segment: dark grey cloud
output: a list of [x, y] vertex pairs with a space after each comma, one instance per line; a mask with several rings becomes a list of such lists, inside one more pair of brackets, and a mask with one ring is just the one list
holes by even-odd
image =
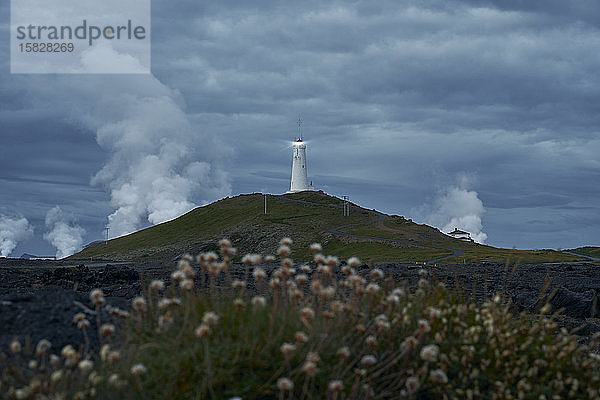
[[[157, 80], [103, 76], [21, 76], [8, 74], [8, 29], [0, 26], [0, 65], [0, 116], [3, 143], [0, 149], [0, 195], [3, 206], [29, 218], [40, 239], [46, 211], [58, 204], [69, 213], [80, 215], [79, 223], [87, 229], [87, 241], [96, 239], [112, 209], [107, 186], [90, 186], [90, 180], [111, 159], [112, 148], [96, 144], [97, 129], [109, 122], [128, 118], [118, 103], [110, 104], [110, 92], [117, 99], [168, 96], [185, 113], [193, 130], [199, 133], [196, 158], [218, 163], [229, 175], [232, 194], [259, 191], [282, 193], [289, 187], [290, 142], [296, 134], [295, 121], [301, 113], [308, 145], [308, 172], [315, 185], [337, 195], [345, 194], [368, 207], [427, 221], [441, 195], [465, 174], [475, 177], [468, 190], [476, 191], [486, 210], [481, 219], [490, 244], [512, 247], [568, 247], [592, 243], [599, 236], [600, 126], [599, 28], [600, 5], [593, 1], [394, 1], [318, 2], [284, 3], [273, 1], [173, 2], [153, 1], [152, 68]], [[230, 149], [216, 152], [212, 158], [202, 151], [204, 142], [209, 148]], [[207, 194], [193, 199], [198, 204], [212, 200]], [[3, 3], [0, 13], [8, 19], [8, 7]], [[97, 93], [104, 99], [89, 100]]]
[[[199, 16], [191, 34], [202, 39], [193, 42], [185, 41], [199, 85], [207, 85], [211, 103], [215, 104], [215, 96], [227, 96], [226, 103], [238, 106], [239, 112], [253, 112], [256, 107], [278, 109], [283, 101], [293, 98], [298, 102], [314, 101], [310, 111], [335, 117], [336, 109], [323, 109], [320, 103], [333, 101], [344, 106], [345, 112], [369, 103], [371, 110], [341, 115], [346, 122], [355, 119], [363, 123], [383, 120], [411, 121], [443, 131], [460, 129], [478, 124], [478, 128], [514, 127], [518, 129], [538, 129], [566, 122], [571, 130], [574, 123], [597, 122], [591, 100], [598, 97], [597, 91], [586, 94], [572, 84], [583, 84], [593, 76], [594, 57], [585, 43], [596, 39], [595, 30], [570, 20], [558, 25], [535, 13], [507, 13], [497, 9], [472, 9], [455, 2], [452, 8], [419, 8], [412, 4], [383, 3], [376, 15], [364, 12], [365, 6], [348, 7], [342, 2], [273, 9], [263, 13], [228, 8], [220, 13]], [[574, 101], [583, 109], [575, 115], [556, 117], [567, 106], [571, 110]], [[176, 65], [165, 64], [165, 68], [182, 67], [181, 59], [174, 56]], [[240, 93], [232, 103], [230, 96]]]

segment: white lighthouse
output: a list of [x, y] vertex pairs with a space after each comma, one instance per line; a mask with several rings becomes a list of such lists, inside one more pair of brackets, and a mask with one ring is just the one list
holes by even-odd
[[298, 122], [299, 128], [299, 137], [293, 144], [293, 156], [290, 189], [287, 193], [292, 193], [310, 190], [313, 190], [312, 183], [309, 185], [307, 177], [306, 158], [306, 145], [302, 139], [302, 133], [301, 126], [302, 122], [299, 118]]

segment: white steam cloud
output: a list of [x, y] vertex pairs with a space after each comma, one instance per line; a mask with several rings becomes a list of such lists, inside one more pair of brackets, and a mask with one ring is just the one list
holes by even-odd
[[[79, 77], [57, 78], [56, 85], [37, 84], [39, 96], [34, 99], [44, 109], [55, 96], [57, 88], [70, 95], [68, 102], [56, 104], [60, 112], [66, 114], [70, 120], [96, 133], [96, 141], [108, 156], [103, 168], [91, 179], [92, 185], [101, 186], [109, 192], [114, 211], [107, 217], [111, 237], [118, 237], [152, 224], [157, 224], [177, 217], [199, 205], [207, 203], [230, 194], [231, 190], [229, 177], [222, 167], [233, 156], [231, 147], [221, 144], [215, 136], [195, 129], [183, 109], [184, 105], [180, 95], [163, 84], [152, 75], [89, 75]], [[53, 87], [52, 91], [44, 92], [44, 87]]]
[[69, 256], [82, 249], [83, 237], [85, 230], [71, 221], [71, 218], [65, 215], [59, 206], [55, 206], [47, 212], [45, 222], [46, 228], [50, 230], [46, 232], [43, 237], [57, 249], [56, 256], [59, 259]]
[[26, 218], [14, 218], [3, 215], [0, 215], [0, 255], [3, 257], [8, 257], [16, 247], [19, 242], [27, 239], [33, 235], [33, 228]]
[[139, 228], [146, 220], [152, 224], [158, 224], [177, 217], [196, 207], [195, 198], [205, 202], [231, 193], [227, 174], [208, 161], [198, 161], [199, 157], [206, 156], [206, 150], [214, 147], [210, 140], [195, 132], [186, 115], [170, 96], [158, 96], [135, 100], [127, 106], [127, 117], [100, 127], [97, 131], [97, 140], [100, 146], [111, 152], [110, 160], [92, 180], [92, 184], [101, 184], [110, 190], [112, 205], [117, 209], [108, 217], [111, 236], [119, 236], [130, 233]]
[[[230, 180], [223, 167], [233, 155], [232, 148], [221, 143], [216, 136], [196, 129], [184, 110], [185, 105], [179, 93], [163, 84], [153, 75], [90, 75], [72, 76], [57, 76], [54, 83], [49, 85], [46, 78], [28, 77], [27, 85], [35, 85], [35, 95], [30, 100], [42, 110], [47, 110], [49, 103], [55, 108], [54, 113], [64, 115], [77, 126], [82, 126], [96, 134], [96, 141], [108, 156], [104, 165], [91, 180], [92, 185], [100, 186], [109, 192], [114, 211], [107, 217], [111, 237], [122, 236], [149, 225], [163, 222], [177, 217], [197, 206], [231, 194]], [[67, 101], [57, 102], [56, 92], [69, 93]]]
[[458, 179], [457, 185], [454, 185], [441, 192], [435, 201], [433, 213], [428, 217], [428, 223], [440, 228], [442, 232], [447, 233], [457, 228], [469, 232], [472, 238], [475, 242], [483, 244], [487, 238], [487, 234], [483, 232], [482, 217], [485, 211], [483, 203], [479, 198], [477, 192], [473, 190], [468, 190], [473, 178], [468, 175], [460, 175]]

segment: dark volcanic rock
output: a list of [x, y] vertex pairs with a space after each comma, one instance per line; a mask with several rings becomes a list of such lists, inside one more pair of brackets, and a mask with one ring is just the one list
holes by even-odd
[[[43, 290], [28, 294], [20, 294], [16, 293], [0, 296], [0, 349], [5, 350], [13, 339], [18, 338], [23, 345], [28, 336], [34, 346], [41, 339], [50, 340], [55, 351], [60, 350], [64, 345], [71, 344], [77, 346], [85, 343], [83, 332], [77, 328], [73, 320], [74, 315], [81, 312], [85, 314], [91, 325], [88, 331], [91, 349], [98, 348], [98, 339], [96, 319], [96, 312], [89, 299], [88, 294], [67, 289], [55, 289], [53, 290]], [[112, 322], [112, 316], [108, 313], [110, 307], [128, 308], [128, 299], [111, 297], [107, 299], [109, 307], [105, 307], [100, 310], [100, 323]]]
[[116, 282], [124, 281], [131, 282], [138, 281], [140, 277], [138, 272], [132, 268], [120, 266], [106, 265], [103, 271], [99, 272], [98, 280], [105, 284], [110, 284]]
[[[57, 266], [55, 262], [48, 262], [46, 268], [40, 265], [38, 260], [30, 266], [18, 260], [17, 267], [0, 265], [0, 273], [3, 277], [0, 281], [0, 351], [5, 350], [9, 343], [17, 336], [23, 344], [26, 337], [30, 335], [33, 345], [43, 338], [50, 340], [55, 350], [67, 344], [78, 345], [84, 343], [84, 336], [73, 322], [73, 316], [79, 312], [86, 312], [91, 325], [89, 332], [90, 343], [93, 348], [98, 345], [96, 316], [88, 296], [90, 291], [95, 288], [102, 288], [109, 305], [127, 308], [130, 299], [140, 292], [139, 272], [130, 266], [122, 265], [103, 265], [91, 267], [82, 264], [75, 266]], [[101, 323], [110, 322], [112, 318], [105, 309], [101, 311]], [[1, 264], [12, 263], [12, 260], [3, 260]]]
[[[77, 313], [85, 310], [76, 303], [88, 305], [89, 301], [85, 294], [67, 290], [45, 290], [29, 294], [9, 294], [0, 297], [0, 348], [4, 349], [16, 336], [23, 344], [28, 334], [31, 338], [31, 342], [34, 346], [40, 339], [48, 339], [53, 345], [55, 351], [65, 345], [83, 343], [84, 339], [82, 332], [76, 328], [73, 322], [73, 316]], [[89, 317], [92, 324], [90, 331], [95, 333], [95, 315]], [[93, 334], [91, 338], [95, 345], [97, 342], [97, 335]]]
[[[140, 273], [143, 273], [145, 282], [154, 278], [169, 279], [170, 270], [164, 267], [136, 266], [103, 263], [72, 266], [66, 266], [54, 261], [36, 261], [29, 264], [23, 261], [0, 260], [0, 351], [5, 351], [14, 336], [24, 341], [25, 335], [31, 335], [33, 345], [43, 337], [53, 342], [54, 352], [67, 344], [77, 345], [84, 342], [82, 333], [72, 322], [73, 315], [91, 306], [88, 295], [93, 288], [102, 288], [109, 305], [126, 308], [132, 298], [141, 292]], [[545, 303], [549, 295], [554, 294], [550, 302], [554, 309], [566, 308], [558, 319], [561, 325], [571, 329], [585, 325], [577, 334], [584, 336], [600, 331], [599, 320], [591, 317], [598, 315], [598, 303], [592, 313], [596, 295], [600, 290], [599, 266], [584, 263], [578, 264], [542, 264], [517, 266], [486, 262], [482, 263], [439, 265], [398, 264], [394, 263], [378, 265], [387, 275], [400, 283], [406, 281], [409, 286], [414, 287], [419, 279], [419, 269], [426, 268], [430, 280], [443, 282], [452, 290], [458, 286], [468, 300], [481, 302], [497, 293], [502, 293], [504, 298], [510, 298], [516, 311], [535, 311]], [[93, 346], [97, 345], [95, 315], [90, 313], [88, 317], [91, 323], [90, 336]], [[243, 280], [244, 268], [240, 267], [231, 272], [233, 276]], [[108, 323], [112, 319], [104, 310], [100, 321]], [[364, 275], [371, 269], [365, 265], [359, 268], [359, 272]], [[248, 283], [248, 290], [254, 290], [251, 278]]]
[[598, 315], [597, 308], [598, 307], [594, 300], [595, 296], [595, 292], [592, 290], [588, 290], [578, 293], [565, 288], [558, 288], [557, 292], [550, 301], [550, 303], [555, 310], [564, 308], [563, 314], [575, 318], [587, 318], [593, 316]]
[[525, 311], [535, 312], [549, 300], [554, 311], [564, 308], [559, 318], [560, 324], [570, 329], [579, 328], [582, 324], [586, 326], [578, 331], [578, 335], [588, 335], [600, 331], [600, 321], [596, 318], [600, 313], [600, 304], [594, 299], [600, 291], [600, 266], [587, 263], [569, 264], [506, 265], [505, 263], [496, 263], [487, 262], [483, 263], [432, 265], [414, 267], [401, 264], [385, 264], [378, 266], [399, 281], [406, 281], [410, 286], [414, 286], [418, 279], [418, 270], [425, 267], [431, 280], [444, 282], [451, 289], [458, 287], [465, 297], [479, 303], [499, 292], [506, 299], [510, 299], [516, 312]]

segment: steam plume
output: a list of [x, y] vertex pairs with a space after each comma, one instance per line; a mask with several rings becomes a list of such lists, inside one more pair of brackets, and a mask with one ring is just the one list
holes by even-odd
[[81, 249], [85, 232], [83, 228], [75, 224], [64, 214], [59, 206], [55, 206], [47, 212], [45, 222], [48, 230], [44, 235], [44, 239], [51, 243], [57, 249], [56, 256], [58, 259], [66, 257], [73, 254]]
[[439, 195], [435, 201], [434, 207], [434, 211], [430, 216], [428, 222], [434, 226], [441, 227], [442, 232], [447, 233], [457, 228], [469, 232], [473, 240], [478, 243], [484, 243], [487, 238], [487, 234], [483, 232], [482, 217], [485, 211], [482, 200], [481, 202], [476, 191], [468, 189], [474, 178], [468, 175], [459, 175], [457, 184], [449, 187]]
[[0, 215], [0, 255], [3, 257], [8, 257], [16, 247], [19, 242], [27, 239], [33, 235], [33, 228], [26, 218], [12, 218], [4, 215]]
[[39, 95], [32, 100], [44, 109], [56, 99], [56, 89], [69, 94], [69, 102], [55, 104], [58, 109], [77, 125], [82, 125], [95, 133], [97, 143], [107, 154], [107, 161], [91, 180], [92, 185], [103, 187], [110, 194], [111, 204], [114, 210], [107, 218], [111, 237], [122, 236], [150, 224], [157, 224], [177, 217], [193, 208], [230, 194], [231, 189], [228, 174], [221, 168], [233, 154], [230, 147], [222, 144], [209, 132], [202, 132], [193, 126], [184, 110], [184, 103], [178, 92], [169, 88], [152, 75], [89, 75], [83, 76], [56, 77], [56, 84], [49, 85], [43, 80], [37, 86]]
[[130, 233], [147, 223], [156, 224], [175, 218], [195, 207], [197, 203], [205, 203], [229, 194], [231, 189], [228, 176], [217, 164], [229, 155], [231, 151], [217, 143], [210, 137], [195, 130], [169, 90], [154, 78], [149, 77], [156, 90], [143, 94], [130, 94], [121, 103], [122, 107], [118, 120], [106, 110], [102, 117], [109, 121], [102, 124], [97, 128], [96, 138], [100, 146], [109, 152], [110, 156], [108, 161], [92, 180], [92, 184], [104, 186], [111, 193], [111, 203], [116, 210], [108, 217], [111, 236], [119, 236]]

